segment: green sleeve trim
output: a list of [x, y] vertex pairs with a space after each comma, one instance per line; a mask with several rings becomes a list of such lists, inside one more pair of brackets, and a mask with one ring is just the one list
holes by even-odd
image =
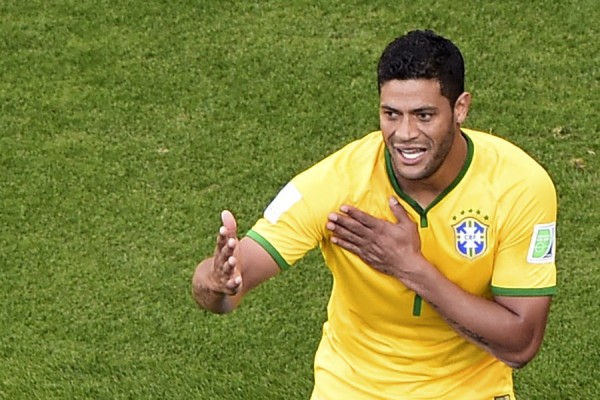
[[273, 245], [267, 240], [262, 236], [256, 232], [252, 230], [247, 232], [246, 236], [251, 238], [264, 248], [271, 256], [282, 270], [286, 270], [290, 268], [290, 266]]
[[512, 296], [517, 297], [521, 296], [526, 297], [541, 296], [556, 295], [556, 286], [551, 287], [530, 289], [516, 288], [505, 288], [492, 286], [492, 292], [494, 295], [505, 296]]

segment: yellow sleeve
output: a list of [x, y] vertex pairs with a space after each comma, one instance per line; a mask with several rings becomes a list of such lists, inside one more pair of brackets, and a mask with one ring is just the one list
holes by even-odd
[[556, 268], [555, 264], [556, 244], [556, 227], [557, 205], [555, 188], [549, 176], [543, 171], [528, 171], [527, 178], [513, 184], [513, 189], [502, 200], [500, 204], [502, 221], [498, 227], [498, 246], [492, 279], [492, 290], [495, 295], [510, 296], [534, 296], [556, 294]]
[[263, 217], [259, 219], [246, 235], [258, 242], [274, 259], [282, 269], [287, 269], [320, 243], [328, 234], [326, 230], [327, 216], [330, 212], [337, 210], [341, 201], [339, 178], [336, 171], [335, 155], [327, 158], [292, 179], [278, 194], [265, 210]]

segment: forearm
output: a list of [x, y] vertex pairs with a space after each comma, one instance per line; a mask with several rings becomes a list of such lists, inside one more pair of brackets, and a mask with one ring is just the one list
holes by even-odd
[[514, 368], [522, 367], [535, 355], [541, 341], [540, 333], [536, 331], [530, 321], [512, 310], [493, 300], [480, 297], [467, 292], [446, 278], [433, 265], [426, 263], [420, 269], [424, 274], [408, 283], [410, 287], [435, 309], [455, 330], [468, 340], [489, 352], [502, 361]]
[[424, 293], [423, 298], [445, 319], [448, 324], [466, 339], [492, 354], [497, 358], [513, 368], [519, 368], [525, 365], [532, 357], [535, 351], [531, 352], [528, 347], [532, 342], [532, 332], [524, 325], [524, 321], [509, 310], [493, 301], [482, 298], [463, 291], [459, 287], [451, 300], [449, 294], [434, 295], [430, 293]]
[[542, 341], [551, 298], [546, 296], [517, 297], [497, 296], [492, 300], [473, 295], [452, 282], [423, 257], [417, 226], [395, 197], [391, 197], [389, 203], [397, 222], [393, 223], [376, 218], [352, 206], [342, 205], [339, 212], [330, 213], [326, 228], [333, 233], [331, 240], [335, 244], [357, 255], [371, 267], [385, 274], [393, 276], [431, 305], [458, 333], [512, 367], [517, 368], [526, 364], [536, 353]]
[[229, 313], [235, 309], [241, 300], [241, 295], [232, 296], [215, 290], [211, 287], [209, 276], [211, 266], [213, 262], [212, 257], [201, 262], [196, 268], [192, 282], [192, 290], [193, 296], [197, 304], [202, 308], [211, 312], [221, 314]]

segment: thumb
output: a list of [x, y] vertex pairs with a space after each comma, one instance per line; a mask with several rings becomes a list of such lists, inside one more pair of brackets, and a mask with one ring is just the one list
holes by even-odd
[[229, 210], [223, 210], [221, 214], [221, 218], [223, 225], [227, 230], [229, 232], [233, 233], [237, 231], [237, 223], [234, 216], [233, 215]]
[[399, 223], [408, 220], [406, 219], [410, 219], [406, 211], [396, 198], [392, 196], [389, 200], [389, 205], [392, 212], [396, 218]]

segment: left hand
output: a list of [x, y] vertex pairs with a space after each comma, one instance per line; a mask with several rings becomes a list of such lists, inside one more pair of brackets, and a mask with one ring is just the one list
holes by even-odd
[[393, 196], [389, 202], [391, 210], [397, 220], [395, 224], [372, 216], [354, 207], [344, 204], [340, 209], [343, 213], [331, 213], [328, 217], [328, 222], [326, 226], [333, 234], [332, 242], [357, 255], [366, 263], [378, 271], [402, 280], [410, 274], [410, 269], [419, 264], [414, 258], [422, 257], [417, 226], [411, 219], [406, 211]]

